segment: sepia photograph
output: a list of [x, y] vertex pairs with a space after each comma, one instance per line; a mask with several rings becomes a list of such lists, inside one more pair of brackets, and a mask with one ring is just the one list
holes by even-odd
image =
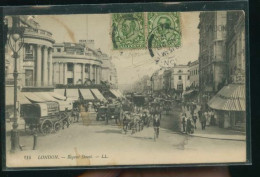
[[241, 10], [221, 10], [223, 11], [159, 12], [147, 12], [84, 14], [8, 15], [4, 16], [5, 42], [4, 60], [5, 64], [5, 156], [7, 168], [48, 167], [81, 167], [143, 165], [215, 164], [224, 163], [247, 163], [247, 131], [246, 76], [246, 21], [245, 12]]

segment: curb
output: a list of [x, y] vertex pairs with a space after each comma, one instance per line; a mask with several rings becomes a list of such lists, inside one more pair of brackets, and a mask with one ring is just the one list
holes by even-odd
[[237, 141], [246, 141], [246, 139], [239, 139], [225, 138], [211, 137], [196, 135], [192, 134], [188, 134], [181, 132], [179, 132], [179, 134], [191, 136], [192, 137], [205, 138], [209, 139], [222, 140]]

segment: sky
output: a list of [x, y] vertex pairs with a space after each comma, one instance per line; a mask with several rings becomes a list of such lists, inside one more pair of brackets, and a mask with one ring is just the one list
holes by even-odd
[[[77, 42], [81, 39], [93, 39], [95, 42], [95, 48], [99, 48], [105, 53], [112, 56], [112, 60], [116, 67], [118, 76], [118, 81], [119, 85], [127, 85], [136, 81], [145, 75], [151, 75], [155, 70], [160, 69], [160, 66], [154, 62], [147, 49], [137, 50], [124, 50], [116, 51], [112, 49], [111, 30], [111, 14], [79, 14], [75, 15], [40, 15], [36, 16], [36, 21], [38, 21], [42, 29], [52, 32], [54, 38], [57, 43], [66, 42]], [[199, 51], [199, 32], [198, 28], [199, 18], [199, 12], [182, 12], [181, 15], [182, 46], [171, 54], [176, 60], [176, 64], [186, 64], [190, 61], [194, 61], [198, 59]]]

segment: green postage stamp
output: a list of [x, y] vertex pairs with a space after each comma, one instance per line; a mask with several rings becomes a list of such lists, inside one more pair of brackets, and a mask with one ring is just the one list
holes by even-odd
[[146, 46], [145, 32], [144, 23], [144, 14], [142, 13], [118, 13], [112, 15], [112, 35], [113, 49], [134, 49], [145, 48]]
[[[147, 13], [117, 13], [112, 15], [112, 35], [113, 49], [141, 49], [149, 47], [150, 48], [179, 47], [181, 46], [181, 35], [180, 12], [149, 12]], [[144, 14], [148, 17], [146, 19]], [[146, 31], [148, 32], [146, 36]]]
[[151, 48], [176, 47], [180, 47], [181, 43], [181, 34], [180, 17], [180, 13], [176, 12], [151, 12], [149, 13], [148, 14], [148, 40], [151, 40]]

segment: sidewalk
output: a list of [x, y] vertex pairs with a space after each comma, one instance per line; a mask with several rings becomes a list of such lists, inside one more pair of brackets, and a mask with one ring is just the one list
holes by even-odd
[[192, 136], [206, 138], [215, 139], [228, 140], [245, 141], [246, 139], [246, 137], [245, 132], [241, 132], [228, 129], [220, 128], [217, 126], [207, 126], [205, 130], [202, 130], [201, 127], [200, 123], [197, 123], [197, 129], [195, 129], [193, 134], [190, 135]]
[[[237, 131], [224, 128], [220, 128], [217, 126], [206, 126], [205, 130], [202, 130], [201, 128], [201, 124], [198, 119], [196, 124], [197, 128], [198, 129], [194, 129], [194, 133], [190, 135], [192, 136], [204, 138], [216, 139], [225, 140], [246, 141], [246, 133], [244, 132]], [[194, 111], [197, 112], [199, 108], [198, 108]], [[185, 111], [187, 111], [186, 109]]]

